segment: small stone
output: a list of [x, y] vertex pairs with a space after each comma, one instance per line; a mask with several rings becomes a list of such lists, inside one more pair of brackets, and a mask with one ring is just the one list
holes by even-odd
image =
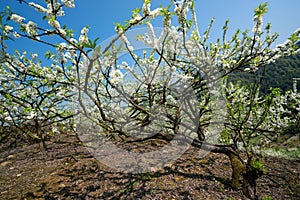
[[12, 162], [6, 161], [4, 163], [3, 161], [0, 165], [2, 167], [4, 167], [10, 164]]
[[11, 159], [15, 158], [15, 155], [10, 155], [6, 157], [8, 158], [6, 159]]

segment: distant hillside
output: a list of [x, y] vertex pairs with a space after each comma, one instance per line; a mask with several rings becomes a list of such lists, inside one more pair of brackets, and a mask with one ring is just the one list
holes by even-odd
[[[229, 76], [229, 81], [234, 81], [232, 82], [240, 81], [244, 84], [248, 84], [254, 81], [258, 76], [262, 77], [262, 83], [261, 81], [262, 86], [261, 91], [266, 93], [270, 87], [277, 88], [281, 88], [282, 91], [286, 91], [293, 88], [293, 82], [292, 78], [300, 78], [300, 53], [297, 54], [290, 56], [280, 58], [274, 63], [267, 65], [264, 69], [260, 69], [256, 74], [240, 73], [242, 72], [235, 73]], [[300, 91], [300, 81], [298, 81], [297, 90]]]

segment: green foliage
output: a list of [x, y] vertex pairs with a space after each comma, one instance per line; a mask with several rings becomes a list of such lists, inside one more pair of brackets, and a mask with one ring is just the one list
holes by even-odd
[[254, 10], [255, 15], [254, 13], [254, 15], [258, 17], [261, 17], [268, 12], [268, 4], [267, 2], [262, 4], [261, 4], [256, 8]]
[[273, 200], [273, 198], [272, 197], [268, 195], [263, 195], [265, 196], [261, 199], [264, 200]]
[[119, 23], [115, 23], [115, 29], [118, 30], [125, 30], [126, 28], [126, 26], [123, 26], [121, 23], [117, 22]]
[[263, 172], [265, 172], [266, 171], [264, 167], [264, 165], [261, 161], [257, 160], [252, 160], [251, 162], [251, 166], [256, 169], [258, 169]]
[[97, 40], [98, 42], [99, 38], [97, 38], [93, 41], [90, 39], [88, 39], [88, 43], [83, 45], [84, 47], [92, 49], [95, 49], [97, 45]]
[[[280, 88], [284, 92], [292, 89], [293, 85], [293, 81], [292, 78], [300, 77], [300, 53], [297, 54], [280, 58], [275, 62], [267, 65], [261, 68], [254, 74], [242, 72], [234, 72], [228, 76], [229, 81], [236, 83], [239, 81], [244, 85], [249, 85], [250, 83], [259, 82], [261, 86], [260, 92], [265, 93], [270, 93], [270, 88]], [[297, 90], [300, 90], [300, 82], [297, 86]]]
[[290, 47], [294, 50], [297, 50], [299, 47], [300, 43], [297, 43], [299, 44], [296, 43], [300, 41], [300, 37], [297, 33], [293, 33], [288, 39], [294, 44]]
[[141, 8], [137, 8], [131, 11], [132, 13], [132, 18], [137, 17], [135, 16], [141, 12]]
[[220, 138], [221, 142], [227, 145], [231, 144], [230, 143], [230, 136], [227, 129], [224, 129], [221, 133]]
[[162, 8], [161, 12], [164, 17], [168, 19], [170, 19], [172, 15], [176, 14], [175, 13], [170, 11], [170, 9], [171, 5], [165, 8]]

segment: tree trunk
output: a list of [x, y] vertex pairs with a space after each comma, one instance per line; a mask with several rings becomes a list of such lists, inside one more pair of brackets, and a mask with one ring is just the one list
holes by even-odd
[[257, 192], [257, 180], [263, 175], [263, 171], [260, 169], [254, 167], [250, 164], [247, 164], [246, 170], [244, 174], [243, 175], [243, 194], [249, 198], [254, 200], [258, 199]]
[[228, 156], [230, 160], [232, 169], [232, 176], [231, 185], [233, 189], [238, 189], [240, 187], [240, 183], [239, 183], [241, 176], [241, 175], [246, 169], [246, 168], [241, 159], [236, 155], [232, 153], [229, 153]]
[[44, 135], [42, 129], [41, 124], [36, 118], [35, 120], [35, 127], [36, 133], [40, 140], [41, 140], [42, 144], [44, 150], [47, 150], [47, 146], [46, 144]]
[[195, 141], [192, 144], [192, 146], [200, 148], [204, 150], [210, 151], [214, 153], [219, 153], [224, 154], [228, 156], [230, 160], [232, 169], [232, 174], [231, 185], [233, 189], [237, 189], [240, 187], [240, 183], [238, 182], [242, 179], [241, 175], [245, 172], [246, 168], [245, 165], [242, 160], [239, 156], [239, 154], [232, 149], [232, 147], [224, 145], [213, 145], [205, 143], [202, 143]]

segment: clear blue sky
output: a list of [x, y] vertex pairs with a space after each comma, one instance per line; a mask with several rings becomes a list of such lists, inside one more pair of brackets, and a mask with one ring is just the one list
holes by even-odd
[[[100, 42], [115, 34], [114, 27], [114, 22], [123, 22], [130, 18], [132, 9], [142, 6], [142, 0], [75, 0], [76, 9], [65, 10], [67, 16], [60, 18], [61, 25], [66, 24], [70, 28], [76, 30], [75, 34], [79, 37], [81, 28], [88, 24], [91, 28], [89, 34], [93, 38], [100, 37]], [[267, 2], [262, 0], [196, 0], [195, 3], [197, 11], [200, 31], [205, 29], [208, 25], [211, 18], [215, 16], [216, 20], [212, 33], [212, 38], [221, 37], [222, 31], [222, 27], [226, 19], [230, 19], [230, 31], [233, 32], [238, 28], [251, 30], [252, 26], [253, 9], [261, 3]], [[300, 27], [300, 0], [269, 0], [269, 11], [265, 18], [264, 22], [271, 22], [273, 26], [272, 30], [279, 33], [278, 43], [284, 42], [293, 31]], [[23, 4], [19, 4], [17, 0], [0, 0], [0, 9], [2, 10], [5, 6], [9, 5], [13, 11], [23, 16], [28, 20], [39, 22], [42, 16], [32, 8], [28, 8]], [[20, 40], [10, 44], [10, 50], [15, 48], [22, 49], [39, 50], [40, 48], [31, 46], [33, 44], [25, 40]], [[155, 8], [162, 4], [166, 5], [171, 1], [167, 0], [153, 0], [151, 8]], [[37, 4], [44, 1], [38, 0], [31, 0]]]

